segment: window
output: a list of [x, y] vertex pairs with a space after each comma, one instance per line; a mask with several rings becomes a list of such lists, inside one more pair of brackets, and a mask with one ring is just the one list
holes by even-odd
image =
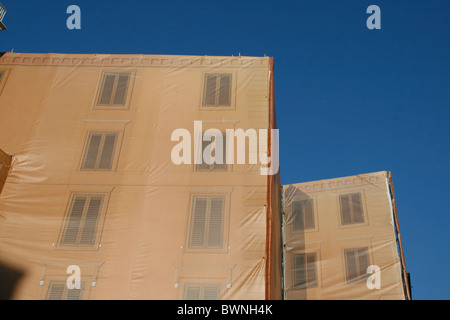
[[101, 88], [98, 99], [97, 104], [99, 106], [125, 106], [127, 99], [127, 94], [130, 82], [131, 73], [121, 73], [105, 72], [102, 79]]
[[367, 269], [369, 266], [369, 256], [367, 246], [362, 248], [357, 248], [345, 249], [344, 251], [346, 266], [346, 279], [347, 283], [355, 283], [367, 281], [366, 280], [368, 276]]
[[[214, 171], [227, 171], [228, 167], [226, 163], [226, 134], [222, 132], [222, 164], [218, 163], [220, 158], [219, 155], [212, 164], [208, 164], [205, 160], [209, 161], [212, 160], [209, 156], [214, 157], [216, 156], [216, 148], [220, 148], [220, 143], [214, 142], [214, 138], [209, 137], [210, 140], [204, 141], [205, 139], [202, 140], [202, 146], [201, 150], [202, 154], [202, 164], [195, 164], [195, 171], [205, 171], [209, 172]], [[202, 137], [206, 137], [208, 136], [205, 132]], [[214, 147], [214, 151], [210, 150]]]
[[204, 86], [203, 101], [202, 105], [208, 107], [227, 106], [231, 106], [231, 94], [232, 74], [206, 74], [204, 80]]
[[94, 132], [89, 134], [88, 142], [86, 148], [84, 156], [81, 170], [101, 170], [110, 171], [112, 166], [115, 147], [118, 135], [116, 132], [112, 133], [104, 133]]
[[212, 195], [210, 196], [194, 196], [192, 202], [192, 207], [189, 237], [188, 247], [192, 249], [201, 249], [222, 248], [223, 244], [225, 203], [225, 196], [219, 195]]
[[340, 195], [340, 206], [341, 220], [341, 224], [344, 225], [359, 223], [364, 223], [364, 217], [361, 197], [361, 193], [357, 192], [359, 193], [355, 193]]
[[300, 230], [313, 229], [315, 228], [314, 213], [313, 203], [313, 199], [307, 199], [299, 201], [294, 201], [292, 205], [293, 219], [293, 230], [295, 231]]
[[87, 195], [85, 194], [75, 194], [72, 198], [68, 214], [65, 221], [62, 234], [60, 241], [60, 246], [80, 246], [91, 247], [95, 245], [98, 225], [101, 211], [104, 201], [105, 196], [98, 194]]
[[85, 286], [85, 282], [82, 281], [81, 284], [80, 289], [69, 289], [67, 286], [66, 281], [50, 281], [47, 291], [46, 300], [82, 300], [84, 290]]
[[317, 253], [305, 253], [303, 254], [294, 254], [294, 288], [298, 289], [302, 288], [311, 287], [318, 287], [317, 268], [316, 264], [317, 258]]
[[184, 300], [219, 300], [220, 288], [220, 284], [185, 284], [184, 289]]

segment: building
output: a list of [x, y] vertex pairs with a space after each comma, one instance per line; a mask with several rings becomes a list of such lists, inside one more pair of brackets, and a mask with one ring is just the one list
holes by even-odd
[[[273, 58], [148, 55], [49, 54], [7, 53], [0, 57], [0, 183], [0, 261], [21, 275], [12, 299], [166, 299], [213, 299], [236, 300], [289, 299], [409, 299], [408, 282], [399, 235], [392, 186], [386, 172], [282, 186], [278, 169], [276, 137], [270, 134], [276, 127]], [[381, 289], [370, 290], [365, 283], [347, 284], [346, 276], [356, 272], [362, 282], [367, 276], [362, 271], [369, 263], [381, 268]], [[351, 254], [363, 257], [351, 273], [345, 264]], [[230, 161], [216, 161], [231, 150], [234, 154]], [[228, 140], [228, 129], [236, 135]]]
[[284, 224], [285, 244], [284, 278], [285, 282], [285, 299], [327, 300], [334, 299], [380, 299], [397, 300], [412, 299], [405, 264], [398, 223], [392, 180], [389, 172], [376, 172], [361, 175], [301, 183], [283, 186], [285, 218]]
[[5, 7], [0, 3], [0, 31], [6, 30], [7, 29], [2, 20], [3, 20], [4, 16], [5, 16], [6, 12], [7, 11]]
[[[279, 175], [261, 175], [258, 164], [175, 164], [171, 159], [172, 150], [177, 143], [170, 138], [176, 129], [185, 129], [193, 135], [194, 121], [202, 120], [203, 131], [210, 129], [269, 129], [275, 127], [273, 95], [273, 63], [270, 57], [224, 57], [190, 56], [38, 54], [7, 53], [0, 58], [1, 87], [0, 104], [0, 148], [13, 156], [10, 171], [0, 197], [0, 259], [23, 273], [13, 299], [281, 299], [281, 189]], [[71, 266], [79, 267], [80, 289], [67, 289], [66, 280], [72, 275]]]

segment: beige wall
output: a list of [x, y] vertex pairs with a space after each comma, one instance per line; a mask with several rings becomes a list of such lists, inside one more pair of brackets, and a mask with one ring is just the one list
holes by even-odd
[[[265, 299], [265, 288], [267, 177], [259, 175], [259, 165], [234, 165], [226, 172], [195, 172], [193, 165], [174, 166], [170, 157], [175, 142], [170, 141], [171, 133], [178, 128], [186, 128], [193, 134], [193, 120], [204, 120], [204, 128], [269, 128], [269, 58], [120, 55], [76, 55], [8, 53], [0, 59], [0, 67], [9, 71], [0, 99], [0, 148], [14, 155], [14, 165], [0, 199], [0, 214], [6, 218], [0, 222], [0, 259], [19, 267], [25, 274], [16, 291], [15, 299], [45, 299], [50, 281], [67, 279], [66, 267], [79, 264], [84, 286], [83, 299], [182, 299], [185, 283], [212, 283], [220, 285], [220, 299]], [[193, 195], [198, 194], [220, 194], [226, 196], [223, 247], [219, 250], [190, 251], [186, 248]], [[86, 249], [59, 246], [62, 227], [69, 210], [72, 194], [104, 194], [95, 245]], [[89, 131], [119, 132], [111, 171], [80, 171]], [[232, 102], [229, 108], [201, 108], [203, 79], [205, 73], [229, 73], [233, 75]], [[124, 107], [96, 107], [102, 72], [131, 72], [132, 78]]]
[[[405, 299], [401, 275], [400, 259], [397, 249], [386, 171], [354, 176], [295, 184], [283, 186], [285, 210], [285, 224], [284, 228], [286, 257], [285, 264], [285, 294], [287, 299]], [[381, 270], [381, 288], [369, 290], [365, 280], [358, 283], [348, 283], [346, 278], [347, 270], [345, 254], [345, 250], [352, 248], [368, 248], [368, 265], [378, 265]], [[364, 222], [349, 224], [342, 224], [339, 195], [360, 192], [364, 218]], [[317, 284], [310, 280], [309, 285], [294, 286], [295, 268], [294, 255], [307, 253], [316, 253], [315, 267]], [[293, 201], [312, 198], [315, 227], [294, 230], [293, 207]], [[314, 270], [309, 273], [314, 274]]]

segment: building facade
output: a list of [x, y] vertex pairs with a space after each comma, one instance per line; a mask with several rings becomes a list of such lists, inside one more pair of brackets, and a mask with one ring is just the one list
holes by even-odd
[[362, 299], [367, 300], [373, 299], [402, 300], [411, 298], [409, 279], [404, 262], [392, 182], [389, 172], [376, 172], [361, 175], [301, 183], [283, 186], [284, 211], [285, 259], [284, 264], [285, 278], [285, 299], [296, 300]]
[[[281, 189], [279, 175], [261, 175], [259, 164], [215, 163], [173, 163], [174, 148], [183, 141], [172, 138], [177, 129], [190, 133], [192, 140], [188, 145], [205, 152], [208, 145], [198, 140], [193, 125], [201, 121], [202, 134], [230, 129], [275, 129], [273, 94], [273, 62], [272, 58], [132, 55], [78, 55], [6, 53], [0, 60], [0, 148], [12, 156], [12, 164], [0, 198], [0, 260], [21, 271], [23, 275], [13, 299], [281, 299]], [[70, 275], [75, 281], [78, 274], [79, 286], [69, 290], [66, 282]], [[188, 148], [174, 156], [187, 156]], [[268, 155], [272, 151], [266, 141]]]

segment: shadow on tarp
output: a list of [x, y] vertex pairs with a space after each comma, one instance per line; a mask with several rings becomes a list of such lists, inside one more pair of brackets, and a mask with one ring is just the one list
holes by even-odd
[[13, 296], [16, 287], [20, 279], [24, 274], [20, 271], [4, 264], [0, 262], [0, 300], [11, 300]]

